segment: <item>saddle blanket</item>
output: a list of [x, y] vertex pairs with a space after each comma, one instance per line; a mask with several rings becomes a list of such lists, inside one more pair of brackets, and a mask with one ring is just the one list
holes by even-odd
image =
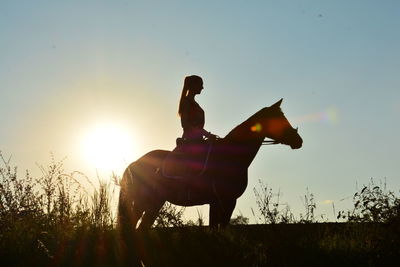
[[212, 144], [204, 142], [199, 143], [180, 144], [171, 152], [163, 162], [162, 171], [162, 175], [168, 178], [188, 178], [196, 176], [201, 176], [207, 168], [208, 159], [212, 146]]

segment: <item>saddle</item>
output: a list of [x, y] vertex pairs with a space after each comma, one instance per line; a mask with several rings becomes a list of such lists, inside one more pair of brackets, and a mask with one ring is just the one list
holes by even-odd
[[169, 178], [187, 178], [199, 176], [203, 174], [207, 167], [208, 160], [212, 147], [212, 143], [205, 140], [186, 140], [182, 138], [178, 138], [176, 147], [166, 158], [163, 163], [162, 168], [162, 176]]

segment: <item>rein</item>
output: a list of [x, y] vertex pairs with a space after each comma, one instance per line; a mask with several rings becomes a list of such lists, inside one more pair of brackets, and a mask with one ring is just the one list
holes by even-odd
[[274, 145], [282, 143], [281, 142], [273, 140], [264, 140], [262, 143], [262, 145]]

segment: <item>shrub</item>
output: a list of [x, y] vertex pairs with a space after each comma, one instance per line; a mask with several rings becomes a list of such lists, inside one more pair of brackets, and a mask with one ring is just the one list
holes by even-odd
[[[280, 203], [281, 192], [279, 191], [275, 194], [273, 193], [272, 188], [268, 188], [268, 186], [263, 184], [259, 179], [259, 182], [261, 189], [260, 193], [255, 187], [253, 190], [256, 198], [256, 202], [260, 211], [261, 215], [260, 219], [264, 221], [267, 225], [268, 223], [272, 224], [281, 223], [291, 223], [295, 221], [294, 217], [290, 209], [289, 205]], [[284, 206], [283, 209], [279, 207]]]
[[400, 218], [400, 199], [395, 195], [393, 191], [387, 190], [386, 186], [386, 182], [377, 186], [372, 178], [368, 185], [364, 185], [362, 189], [354, 194], [353, 199], [354, 205], [353, 210], [345, 212], [346, 211], [339, 211], [337, 218], [340, 219], [346, 219], [350, 222], [381, 222], [385, 223], [390, 222], [399, 222]]
[[246, 217], [241, 214], [239, 215], [237, 215], [237, 216], [230, 219], [230, 224], [233, 225], [247, 225], [249, 222], [249, 218]]
[[300, 214], [300, 223], [311, 223], [316, 222], [315, 215], [316, 205], [315, 201], [314, 196], [313, 194], [309, 192], [308, 187], [306, 190], [306, 194], [304, 195], [304, 199], [303, 204], [305, 208], [305, 214]]
[[183, 219], [183, 215], [185, 208], [183, 207], [179, 207], [168, 202], [166, 202], [160, 210], [155, 222], [155, 227], [180, 227], [184, 225]]

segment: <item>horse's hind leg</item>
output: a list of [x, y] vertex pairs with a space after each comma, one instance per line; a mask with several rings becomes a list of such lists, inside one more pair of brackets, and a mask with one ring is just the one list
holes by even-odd
[[136, 229], [137, 224], [139, 220], [142, 216], [144, 209], [142, 203], [140, 203], [140, 199], [138, 199], [138, 195], [131, 184], [127, 184], [125, 179], [122, 184], [119, 196], [118, 209], [118, 219], [117, 223], [118, 229], [124, 233], [128, 234]]
[[140, 203], [134, 200], [133, 196], [131, 194], [125, 195], [125, 191], [121, 190], [118, 208], [118, 229], [120, 241], [119, 246], [119, 257], [123, 266], [141, 266], [140, 261], [141, 258], [139, 252], [137, 250], [137, 244], [135, 241], [135, 232], [136, 226], [143, 213]]
[[139, 220], [142, 216], [144, 211], [143, 206], [138, 202], [134, 202], [132, 210], [132, 224], [134, 229], [136, 230], [137, 226], [137, 224]]
[[121, 190], [119, 198], [118, 211], [118, 229], [123, 232], [129, 232], [134, 230], [138, 219], [137, 219], [135, 223], [135, 218], [138, 214], [138, 213], [135, 208], [134, 210], [133, 203], [133, 198]]
[[153, 199], [147, 203], [145, 208], [144, 210], [144, 214], [138, 228], [139, 231], [147, 230], [148, 229], [152, 226], [158, 215], [159, 211], [164, 204], [166, 202], [162, 200], [155, 200]]

